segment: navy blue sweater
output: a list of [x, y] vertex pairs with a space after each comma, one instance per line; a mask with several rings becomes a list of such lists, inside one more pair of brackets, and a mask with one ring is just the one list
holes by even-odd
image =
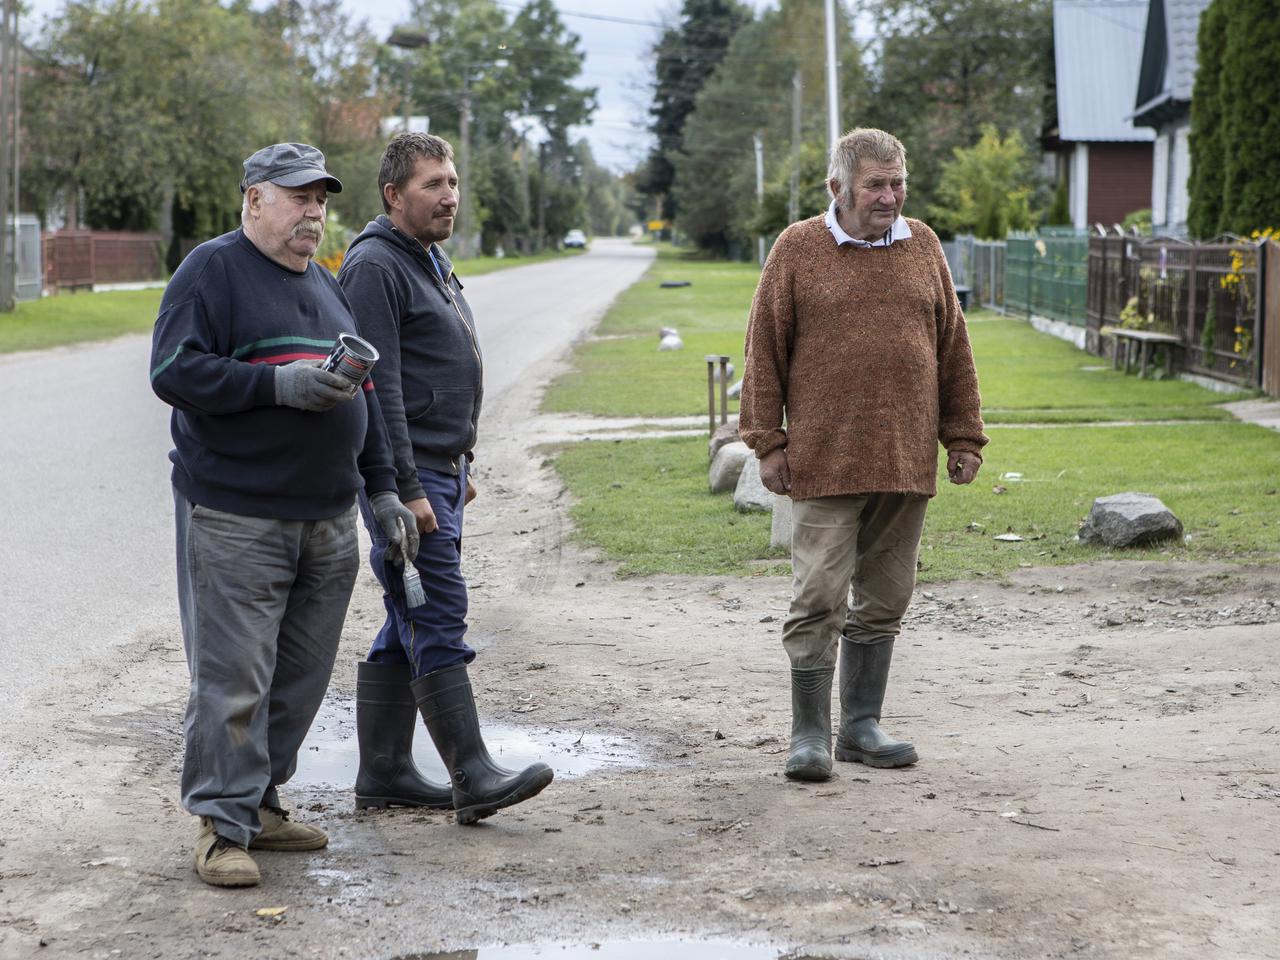
[[302, 273], [289, 270], [262, 254], [240, 229], [201, 244], [183, 261], [166, 289], [153, 333], [151, 383], [156, 394], [175, 409], [171, 418], [173, 484], [189, 501], [217, 510], [251, 516], [301, 520], [332, 518], [350, 507], [362, 483], [369, 493], [395, 489], [395, 472], [389, 441], [371, 381], [361, 395], [322, 414], [275, 404], [275, 366], [304, 358], [324, 358], [338, 333], [357, 331], [343, 292], [328, 271], [311, 262]]
[[483, 366], [472, 314], [448, 257], [433, 243], [430, 255], [417, 240], [403, 233], [384, 215], [369, 223], [349, 248], [337, 278], [356, 316], [361, 334], [380, 350], [378, 395], [397, 462], [399, 494], [404, 502], [424, 496], [416, 467], [457, 474], [460, 456], [472, 456], [483, 395]]

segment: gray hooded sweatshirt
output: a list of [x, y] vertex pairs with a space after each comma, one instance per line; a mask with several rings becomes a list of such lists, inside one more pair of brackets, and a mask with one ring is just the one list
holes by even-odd
[[415, 239], [404, 234], [384, 215], [369, 223], [349, 247], [337, 277], [350, 304], [360, 332], [381, 353], [372, 375], [395, 455], [399, 496], [404, 502], [425, 496], [416, 470], [427, 469], [458, 474], [462, 457], [472, 459], [483, 392], [483, 365], [473, 317], [448, 257], [433, 243], [429, 252]]

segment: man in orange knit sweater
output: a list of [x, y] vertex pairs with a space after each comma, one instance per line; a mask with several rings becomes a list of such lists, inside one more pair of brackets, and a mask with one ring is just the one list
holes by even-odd
[[945, 446], [951, 483], [970, 484], [982, 463], [983, 433], [977, 377], [964, 321], [939, 239], [925, 223], [900, 216], [906, 193], [905, 148], [885, 131], [863, 128], [846, 133], [832, 148], [828, 184], [833, 200], [827, 213], [793, 224], [779, 236], [766, 263], [751, 307], [738, 430], [759, 459], [760, 477], [769, 491], [792, 498], [793, 597], [782, 635], [791, 666], [792, 736], [785, 776], [800, 780], [826, 780], [832, 771], [831, 690], [839, 645], [841, 714], [834, 758], [879, 767], [899, 767], [918, 760], [913, 745], [891, 739], [878, 727], [894, 643], [912, 593], [926, 504], [937, 491], [937, 443]]

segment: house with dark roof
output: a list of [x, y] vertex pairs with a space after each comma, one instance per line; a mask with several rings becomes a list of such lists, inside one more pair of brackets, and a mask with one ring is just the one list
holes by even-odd
[[1151, 204], [1153, 131], [1133, 125], [1127, 92], [1136, 89], [1149, 0], [1056, 0], [1053, 6], [1056, 97], [1056, 121], [1046, 128], [1041, 144], [1050, 156], [1051, 173], [1067, 188], [1071, 224], [1080, 230], [1099, 223], [1108, 227]]
[[1158, 233], [1185, 234], [1188, 204], [1190, 106], [1197, 62], [1197, 36], [1200, 15], [1212, 0], [1150, 0], [1146, 23], [1135, 105], [1131, 115], [1134, 125], [1154, 130], [1151, 206], [1154, 231]]

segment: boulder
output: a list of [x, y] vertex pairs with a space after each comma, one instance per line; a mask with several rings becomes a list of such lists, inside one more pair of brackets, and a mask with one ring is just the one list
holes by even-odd
[[1149, 494], [1126, 492], [1095, 499], [1091, 510], [1079, 532], [1080, 542], [1113, 547], [1143, 546], [1171, 539], [1182, 540], [1183, 526], [1180, 520], [1157, 498]]
[[759, 461], [753, 454], [743, 465], [734, 493], [734, 507], [742, 512], [761, 511], [771, 511], [773, 507], [774, 494], [767, 490], [760, 479]]
[[784, 548], [789, 551], [791, 547], [792, 517], [792, 502], [790, 497], [775, 494], [772, 515], [770, 545], [771, 549]]
[[749, 458], [754, 460], [754, 453], [740, 440], [723, 445], [715, 455], [709, 470], [709, 488], [712, 493], [720, 493], [735, 489], [744, 465]]
[[718, 426], [713, 433], [709, 442], [709, 459], [714, 460], [719, 450], [724, 446], [739, 440], [738, 427], [738, 421], [737, 417], [731, 417], [725, 423]]
[[660, 340], [658, 348], [659, 351], [673, 351], [682, 349], [684, 345], [682, 340], [678, 334], [672, 333], [673, 334], [664, 335]]

